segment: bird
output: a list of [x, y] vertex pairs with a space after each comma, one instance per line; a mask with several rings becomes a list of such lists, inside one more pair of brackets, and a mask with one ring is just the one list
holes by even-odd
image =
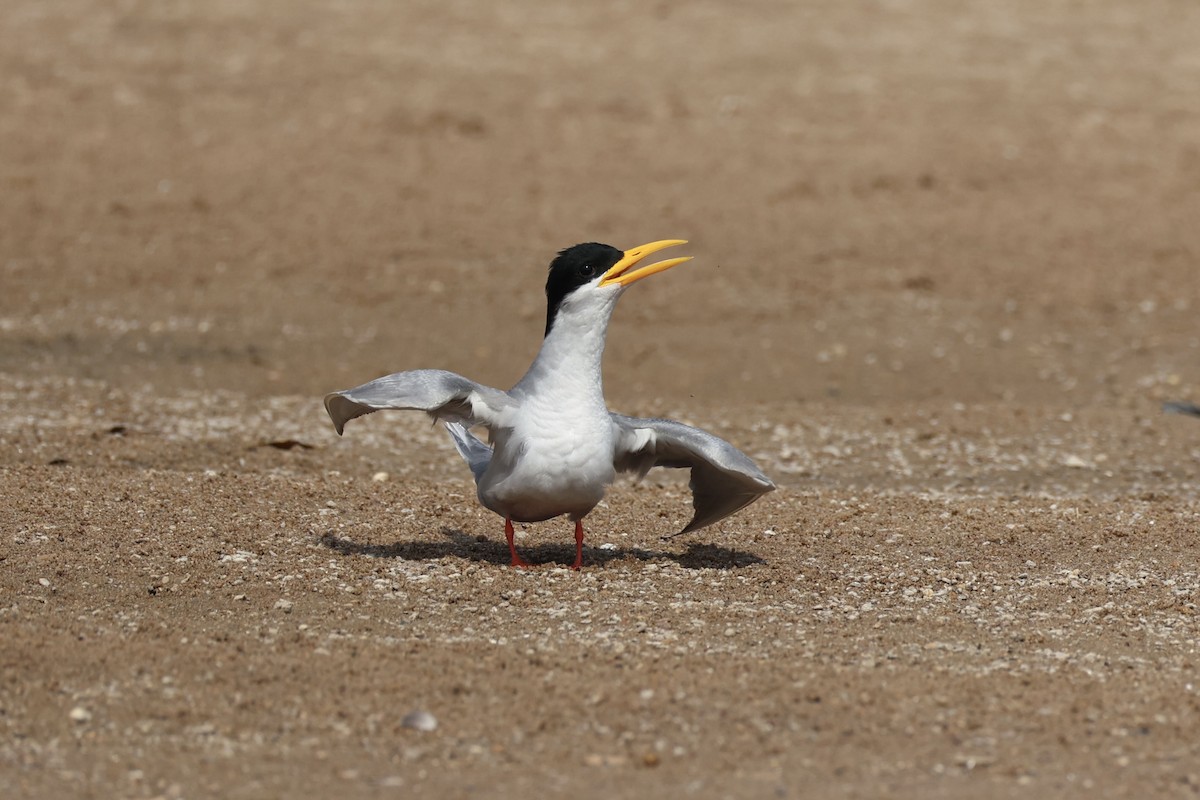
[[[617, 473], [634, 473], [640, 480], [652, 467], [689, 468], [694, 517], [676, 536], [717, 523], [777, 487], [751, 459], [731, 444], [708, 432], [671, 419], [630, 417], [608, 410], [603, 392], [602, 361], [609, 321], [619, 298], [634, 283], [689, 261], [690, 255], [640, 265], [648, 256], [687, 241], [668, 238], [623, 251], [593, 241], [562, 249], [550, 263], [545, 288], [547, 307], [545, 330], [539, 352], [522, 378], [507, 391], [486, 386], [452, 372], [436, 369], [417, 369], [389, 374], [354, 388], [325, 395], [323, 403], [339, 436], [349, 420], [384, 409], [421, 410], [443, 424], [474, 477], [479, 503], [503, 518], [512, 567], [530, 567], [515, 548], [513, 522], [540, 522], [564, 515], [575, 523], [576, 554], [571, 569], [580, 570], [583, 558], [583, 519], [599, 504]], [[480, 440], [471, 429], [486, 428], [489, 441]]]

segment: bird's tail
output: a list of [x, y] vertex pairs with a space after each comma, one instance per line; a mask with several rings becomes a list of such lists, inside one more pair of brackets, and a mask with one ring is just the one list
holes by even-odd
[[444, 422], [445, 427], [451, 436], [454, 444], [459, 453], [467, 463], [477, 482], [489, 465], [492, 455], [492, 448], [475, 436], [463, 424], [456, 422]]

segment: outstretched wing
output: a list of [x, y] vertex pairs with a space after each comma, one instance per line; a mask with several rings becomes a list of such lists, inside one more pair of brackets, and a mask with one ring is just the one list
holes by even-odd
[[384, 376], [355, 388], [326, 395], [323, 402], [337, 432], [342, 434], [346, 421], [380, 410], [389, 409], [422, 410], [439, 420], [462, 423], [468, 426], [481, 425], [491, 428], [502, 426], [507, 411], [515, 404], [506, 392], [482, 385], [454, 373], [442, 370], [413, 370]]
[[643, 477], [652, 467], [691, 468], [690, 485], [693, 495], [694, 518], [679, 534], [684, 534], [712, 524], [747, 506], [763, 494], [774, 489], [775, 485], [754, 463], [750, 458], [727, 442], [705, 431], [673, 420], [633, 418], [613, 413], [612, 417], [620, 431], [614, 460], [617, 470], [635, 472]]

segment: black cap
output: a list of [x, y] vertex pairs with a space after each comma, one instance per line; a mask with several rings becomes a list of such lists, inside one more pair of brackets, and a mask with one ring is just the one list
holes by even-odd
[[547, 304], [547, 318], [545, 334], [548, 335], [562, 300], [578, 288], [597, 280], [624, 256], [623, 252], [606, 244], [596, 243], [583, 243], [561, 250], [550, 265], [546, 286]]

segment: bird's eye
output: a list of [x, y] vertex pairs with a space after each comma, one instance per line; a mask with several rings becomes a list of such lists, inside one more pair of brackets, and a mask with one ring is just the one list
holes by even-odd
[[592, 277], [595, 273], [595, 267], [590, 264], [585, 264], [580, 267], [580, 274], [585, 277]]

